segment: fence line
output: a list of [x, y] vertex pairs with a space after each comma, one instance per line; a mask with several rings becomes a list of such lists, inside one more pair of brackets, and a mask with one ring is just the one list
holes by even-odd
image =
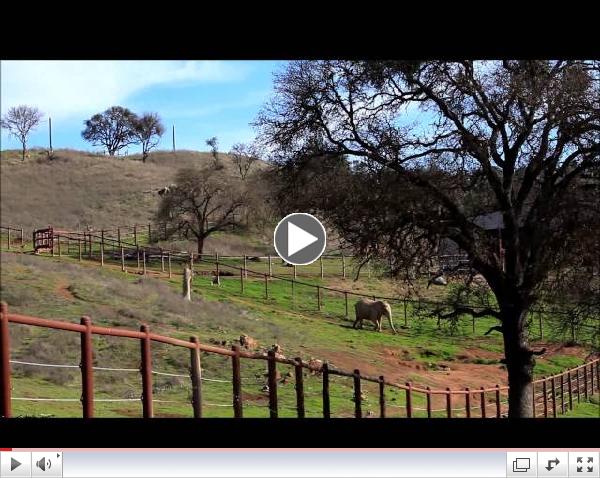
[[[452, 396], [462, 397], [467, 417], [472, 417], [471, 410], [481, 409], [480, 417], [485, 417], [486, 397], [492, 393], [497, 418], [503, 416], [501, 394], [508, 392], [508, 386], [458, 390], [438, 390], [416, 387], [409, 383], [403, 384], [387, 381], [383, 376], [375, 377], [362, 374], [357, 368], [352, 372], [331, 367], [326, 363], [318, 367], [299, 358], [289, 359], [278, 356], [273, 349], [266, 354], [246, 352], [235, 346], [230, 350], [201, 343], [194, 337], [187, 341], [151, 333], [147, 325], [141, 325], [140, 331], [94, 326], [89, 317], [83, 317], [78, 324], [9, 313], [7, 304], [2, 302], [0, 317], [0, 343], [1, 347], [0, 364], [0, 416], [12, 417], [12, 400], [25, 398], [12, 396], [9, 323], [21, 324], [79, 333], [81, 338], [82, 405], [84, 418], [94, 417], [94, 403], [109, 399], [95, 399], [93, 384], [94, 368], [90, 359], [93, 355], [92, 335], [122, 337], [140, 340], [141, 362], [143, 416], [151, 419], [154, 415], [152, 403], [182, 403], [174, 401], [154, 400], [152, 394], [152, 375], [157, 372], [152, 365], [152, 343], [157, 342], [190, 349], [191, 362], [190, 373], [195, 388], [191, 404], [196, 418], [202, 417], [202, 406], [216, 406], [217, 404], [203, 403], [201, 390], [202, 386], [199, 351], [231, 357], [233, 394], [232, 407], [236, 417], [243, 417], [242, 380], [240, 373], [241, 359], [262, 360], [268, 363], [268, 375], [269, 411], [271, 418], [277, 418], [279, 410], [277, 364], [292, 365], [298, 371], [307, 370], [319, 375], [322, 381], [323, 403], [323, 417], [331, 417], [330, 404], [329, 376], [352, 377], [354, 384], [355, 418], [361, 418], [363, 397], [361, 390], [362, 382], [379, 384], [380, 416], [385, 417], [385, 387], [404, 391], [406, 395], [405, 405], [406, 417], [412, 417], [417, 408], [413, 407], [413, 398], [417, 395], [425, 396], [427, 404], [427, 416], [431, 417], [435, 410], [432, 406], [432, 396], [444, 396], [446, 401], [446, 417], [453, 418], [453, 412], [463, 409], [452, 406]], [[555, 375], [532, 381], [534, 396], [541, 383], [544, 392], [542, 397], [546, 418], [551, 404], [553, 417], [566, 411], [564, 404], [564, 377], [568, 379], [568, 389], [573, 393], [573, 381], [576, 376], [578, 390], [583, 382], [585, 400], [600, 387], [600, 358]], [[303, 372], [296, 375], [296, 408], [299, 417], [304, 415]], [[470, 401], [476, 397], [481, 399], [479, 408]], [[560, 413], [557, 408], [557, 394], [562, 403]], [[559, 393], [556, 386], [557, 378], [560, 382]], [[548, 395], [548, 382], [552, 388]], [[39, 400], [50, 401], [54, 399], [45, 398]], [[534, 399], [534, 415], [537, 405]], [[75, 401], [76, 399], [57, 399]]]

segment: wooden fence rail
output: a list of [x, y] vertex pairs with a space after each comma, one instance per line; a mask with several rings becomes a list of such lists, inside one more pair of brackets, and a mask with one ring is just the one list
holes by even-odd
[[[9, 323], [21, 324], [79, 333], [81, 342], [81, 358], [82, 390], [81, 401], [83, 417], [90, 418], [94, 416], [93, 335], [120, 337], [139, 340], [142, 383], [142, 409], [144, 418], [152, 418], [154, 414], [152, 377], [153, 373], [152, 342], [190, 349], [190, 376], [193, 387], [191, 404], [195, 418], [202, 418], [201, 373], [199, 351], [230, 357], [232, 362], [231, 381], [233, 388], [232, 406], [235, 417], [243, 418], [241, 360], [246, 359], [267, 361], [268, 367], [269, 414], [272, 419], [279, 416], [277, 364], [289, 365], [295, 368], [296, 394], [296, 410], [299, 417], [305, 416], [303, 376], [303, 371], [307, 370], [321, 375], [324, 418], [331, 417], [330, 385], [331, 375], [352, 378], [354, 383], [355, 418], [364, 417], [362, 406], [362, 382], [379, 384], [380, 417], [386, 417], [385, 387], [406, 391], [405, 409], [406, 417], [413, 417], [416, 409], [413, 404], [415, 395], [423, 395], [427, 403], [427, 416], [432, 417], [432, 398], [440, 395], [446, 398], [446, 417], [452, 418], [456, 411], [466, 410], [466, 417], [474, 417], [471, 397], [479, 394], [481, 402], [481, 417], [486, 417], [485, 404], [487, 396], [492, 396], [495, 403], [497, 418], [502, 416], [501, 392], [508, 392], [507, 386], [482, 387], [475, 392], [468, 389], [460, 390], [439, 390], [417, 387], [411, 383], [401, 384], [387, 381], [383, 376], [364, 375], [357, 369], [351, 372], [331, 367], [326, 363], [316, 366], [299, 358], [289, 359], [278, 356], [273, 349], [267, 353], [253, 353], [240, 350], [239, 346], [233, 346], [231, 350], [201, 343], [194, 336], [188, 341], [152, 333], [147, 325], [142, 325], [139, 331], [95, 326], [89, 317], [82, 317], [79, 324], [9, 313], [7, 304], [3, 302], [0, 309], [0, 417], [12, 417], [12, 397]], [[564, 383], [565, 376], [572, 390], [575, 377], [583, 376], [584, 396], [588, 397], [600, 388], [600, 358], [580, 366], [533, 382], [533, 391], [543, 389], [544, 416], [548, 417], [548, 383], [551, 383], [552, 417], [567, 410], [564, 406], [557, 410], [556, 401], [556, 382]], [[458, 396], [465, 408], [452, 408], [453, 396]]]

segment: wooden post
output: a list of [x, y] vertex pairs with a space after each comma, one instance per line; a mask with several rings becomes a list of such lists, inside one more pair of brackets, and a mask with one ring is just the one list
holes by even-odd
[[160, 248], [161, 258], [161, 272], [165, 272], [164, 254], [164, 252], [162, 248]]
[[296, 393], [297, 415], [298, 418], [305, 418], [304, 393], [303, 373], [302, 360], [298, 356], [295, 360], [295, 385]]
[[12, 393], [11, 380], [10, 349], [10, 337], [8, 317], [8, 306], [6, 302], [2, 302], [0, 305], [0, 390], [0, 418], [10, 418], [12, 415], [12, 406], [11, 391]]
[[552, 410], [553, 418], [556, 418], [557, 414], [556, 407], [556, 395], [555, 378], [553, 375], [551, 378], [551, 386], [552, 390], [551, 390]]
[[428, 418], [432, 418], [432, 409], [431, 390], [429, 386], [427, 388], [426, 400], [427, 416]]
[[480, 395], [481, 419], [482, 418], [486, 418], [486, 412], [485, 393], [483, 385], [481, 388]]
[[153, 418], [153, 397], [152, 374], [152, 366], [151, 343], [149, 327], [145, 324], [140, 326], [140, 331], [147, 336], [141, 339], [141, 366], [142, 384], [143, 392], [142, 396], [143, 410], [143, 418]]
[[577, 402], [580, 403], [581, 394], [580, 391], [580, 370], [578, 367], [576, 370], [576, 380], [577, 398]]
[[329, 385], [329, 373], [328, 364], [326, 361], [322, 366], [322, 392], [323, 414], [323, 418], [330, 419], [330, 408]]
[[190, 260], [189, 258], [190, 265], [190, 269], [192, 272], [193, 275], [194, 269], [194, 255], [191, 251], [189, 254]]
[[233, 400], [234, 418], [243, 418], [242, 394], [242, 390], [240, 368], [240, 347], [237, 345], [233, 345], [231, 350], [235, 353], [232, 357], [232, 374], [233, 396]]
[[121, 261], [121, 266], [122, 272], [126, 272], [125, 265], [124, 249], [121, 245], [120, 249]]
[[544, 418], [548, 418], [548, 406], [547, 385], [547, 381], [545, 376], [543, 379], [542, 386], [543, 400], [543, 404]]
[[573, 408], [572, 389], [572, 379], [570, 371], [567, 372], [568, 387], [569, 405], [569, 409], [572, 410]]
[[317, 301], [318, 311], [321, 311], [321, 290], [320, 286], [317, 286]]
[[452, 407], [451, 390], [447, 386], [446, 391], [446, 408], [447, 418], [452, 418]]
[[101, 261], [101, 265], [103, 268], [104, 264], [104, 231], [102, 231], [101, 244], [100, 249]]
[[137, 231], [137, 225], [134, 225], [133, 228], [134, 239], [134, 243], [137, 247], [138, 244]]
[[49, 152], [51, 155], [53, 151], [52, 142], [52, 125], [51, 118], [50, 116], [48, 121], [49, 127]]
[[90, 233], [88, 233], [88, 255], [89, 259], [92, 259], [92, 252], [93, 247], [92, 238], [92, 234]]
[[244, 276], [247, 280], [247, 257], [248, 256], [244, 255]]
[[406, 297], [403, 301], [404, 315], [404, 326], [407, 327], [408, 327], [407, 314], [407, 301]]
[[172, 278], [171, 260], [171, 255], [169, 251], [167, 254], [168, 262], [168, 270], [169, 278]]
[[94, 414], [94, 389], [93, 366], [93, 349], [91, 325], [91, 319], [85, 316], [80, 319], [80, 324], [86, 327], [86, 330], [80, 334], [81, 340], [81, 361], [80, 366], [82, 377], [82, 394], [81, 398], [83, 413], [83, 418], [93, 418]]
[[466, 414], [466, 418], [471, 418], [471, 401], [470, 390], [467, 386], [467, 388], [465, 388], [465, 402]]
[[293, 265], [293, 274], [294, 280], [297, 279], [297, 266], [295, 265]]
[[61, 236], [59, 235], [56, 236], [57, 240], [57, 244], [58, 256], [60, 257], [62, 256], [61, 251], [61, 242], [60, 240]]
[[151, 234], [151, 223], [148, 223], [148, 243], [152, 243]]
[[7, 249], [10, 250], [10, 245], [11, 239], [10, 237], [11, 231], [9, 227], [7, 230], [8, 231], [7, 240]]
[[595, 390], [594, 381], [594, 363], [590, 364], [590, 378], [591, 384], [590, 388], [593, 396]]
[[587, 370], [587, 365], [584, 365], [583, 368], [584, 389], [584, 394], [586, 402], [588, 399], [588, 389]]
[[147, 274], [146, 263], [146, 251], [144, 247], [143, 252], [143, 274], [145, 275]]
[[380, 418], [385, 418], [386, 416], [385, 392], [385, 381], [384, 376], [380, 376], [379, 379], [379, 396], [380, 414]]
[[269, 396], [269, 400], [270, 418], [278, 418], [278, 409], [277, 386], [277, 364], [275, 360], [275, 350], [268, 350], [268, 378]]
[[345, 316], [348, 320], [349, 317], [348, 302], [348, 292], [346, 291], [344, 291], [345, 305]]
[[140, 252], [139, 245], [136, 245], [137, 263], [137, 268], [138, 272], [139, 272], [141, 264], [140, 263]]
[[265, 293], [265, 299], [267, 299], [269, 298], [268, 293], [268, 275], [266, 274], [264, 275]]
[[244, 294], [244, 278], [243, 269], [240, 269], [240, 280], [241, 294]]
[[495, 394], [496, 410], [496, 416], [497, 418], [501, 418], [501, 412], [500, 393], [500, 387], [497, 383], [496, 386]]
[[192, 336], [189, 340], [197, 346], [190, 350], [190, 368], [192, 388], [192, 405], [194, 414], [194, 418], [202, 418], [202, 387], [201, 376], [202, 378], [201, 359], [198, 337]]
[[412, 418], [412, 386], [410, 382], [406, 382], [406, 387], [407, 387], [405, 391], [406, 395], [406, 414], [407, 418]]
[[268, 256], [268, 265], [269, 277], [272, 277], [272, 259], [270, 253]]
[[81, 240], [79, 237], [78, 242], [78, 257], [79, 261], [82, 261], [82, 249]]
[[22, 228], [20, 228], [20, 237], [21, 247], [25, 246], [24, 245], [24, 229]]
[[291, 293], [292, 309], [295, 305], [295, 282], [293, 279], [291, 282]]
[[342, 278], [345, 279], [346, 279], [346, 266], [345, 257], [342, 252]]
[[121, 238], [120, 227], [117, 227], [117, 238], [119, 246], [120, 248], [121, 244]]
[[320, 276], [322, 280], [324, 277], [324, 273], [323, 262], [322, 255], [320, 258], [319, 256], [320, 266]]
[[354, 388], [355, 413], [355, 418], [362, 418], [362, 401], [361, 382], [360, 371], [357, 369], [355, 369], [353, 374]]

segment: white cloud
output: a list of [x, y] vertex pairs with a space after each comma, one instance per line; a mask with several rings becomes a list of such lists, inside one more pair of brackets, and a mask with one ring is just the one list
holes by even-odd
[[121, 103], [133, 94], [148, 87], [163, 84], [198, 82], [221, 82], [238, 81], [244, 78], [248, 70], [248, 66], [235, 62], [211, 61], [1, 61], [0, 66], [0, 85], [2, 114], [11, 106], [22, 104], [36, 105], [47, 115], [61, 119], [93, 113], [102, 110], [111, 105]]

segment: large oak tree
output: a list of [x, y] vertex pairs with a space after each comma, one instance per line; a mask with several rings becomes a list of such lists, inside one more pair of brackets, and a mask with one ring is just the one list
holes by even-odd
[[[257, 121], [264, 144], [272, 149], [273, 157], [286, 165], [317, 147], [322, 158], [340, 155], [360, 161], [371, 177], [380, 178], [385, 184], [385, 191], [409, 197], [404, 208], [401, 201], [381, 214], [374, 200], [370, 209], [377, 220], [372, 221], [363, 201], [355, 203], [357, 211], [362, 211], [362, 229], [353, 229], [357, 252], [365, 252], [367, 243], [399, 264], [405, 259], [404, 248], [419, 246], [421, 254], [433, 253], [440, 237], [451, 239], [468, 254], [472, 267], [484, 276], [495, 297], [498, 308], [484, 311], [500, 320], [509, 385], [509, 417], [528, 417], [532, 415], [532, 378], [536, 352], [529, 346], [526, 327], [527, 312], [537, 299], [542, 284], [554, 270], [560, 269], [573, 256], [565, 246], [581, 235], [585, 204], [578, 204], [576, 192], [582, 175], [598, 166], [600, 155], [600, 63], [589, 61], [438, 61], [416, 62], [382, 61], [298, 61], [290, 63], [276, 78], [274, 99], [264, 107]], [[482, 228], [474, 218], [484, 212], [501, 215], [504, 255], [499, 252], [497, 232]]]

